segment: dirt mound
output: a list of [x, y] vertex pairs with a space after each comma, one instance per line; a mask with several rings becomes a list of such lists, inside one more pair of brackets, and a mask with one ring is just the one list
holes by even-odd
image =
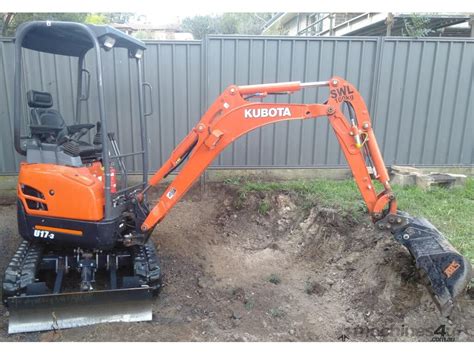
[[[354, 341], [395, 340], [431, 340], [436, 329], [442, 325], [458, 340], [472, 340], [474, 305], [470, 299], [460, 300], [452, 320], [441, 318], [426, 289], [419, 283], [420, 278], [407, 251], [388, 235], [375, 230], [368, 218], [358, 219], [333, 206], [329, 207], [303, 198], [297, 194], [279, 191], [243, 192], [238, 186], [217, 184], [208, 186], [205, 195], [197, 188], [180, 202], [153, 233], [165, 274], [163, 290], [154, 303], [154, 318], [152, 322], [99, 325], [62, 331], [54, 336], [48, 333], [8, 336], [6, 310], [0, 306], [0, 340], [40, 340], [155, 341], [196, 341], [338, 341], [343, 335]], [[2, 272], [20, 239], [10, 227], [15, 218], [15, 207], [1, 207], [6, 225], [0, 239], [0, 247], [6, 251], [0, 265]]]
[[[243, 196], [239, 190], [230, 188], [223, 202], [225, 208], [217, 219], [225, 235], [234, 237], [228, 242], [235, 250], [244, 247], [248, 260], [250, 250], [257, 261], [265, 260], [265, 266], [278, 255], [280, 260], [274, 263], [272, 271], [259, 267], [262, 280], [270, 272], [299, 283], [293, 291], [293, 297], [303, 303], [316, 302], [306, 309], [306, 316], [318, 319], [322, 310], [333, 322], [333, 330], [330, 334], [349, 332], [358, 338], [366, 336], [366, 328], [372, 332], [368, 337], [374, 339], [393, 339], [389, 332], [381, 335], [381, 329], [392, 328], [394, 324], [404, 324], [407, 318], [422, 311], [431, 313], [436, 320], [437, 310], [426, 289], [408, 251], [394, 241], [390, 234], [380, 233], [366, 217], [360, 220], [335, 207], [324, 207], [316, 203], [310, 208], [300, 208], [308, 202], [295, 194], [277, 191], [248, 193]], [[425, 334], [430, 332], [422, 327], [431, 324], [421, 317], [417, 326], [423, 329], [420, 333]], [[465, 313], [458, 311], [453, 318], [464, 319]], [[394, 329], [394, 337], [403, 334], [402, 329]], [[409, 332], [405, 335], [407, 340], [414, 334]], [[356, 335], [363, 328], [365, 333]], [[439, 323], [448, 321], [440, 318]]]

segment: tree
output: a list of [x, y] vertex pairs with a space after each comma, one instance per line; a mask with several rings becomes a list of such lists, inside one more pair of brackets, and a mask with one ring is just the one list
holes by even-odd
[[102, 16], [105, 17], [105, 23], [109, 23], [122, 24], [128, 23], [133, 16], [134, 16], [134, 13], [128, 13], [115, 12], [111, 13], [101, 13]]
[[85, 23], [92, 24], [100, 25], [107, 24], [123, 24], [128, 23], [131, 17], [133, 17], [134, 13], [88, 13], [84, 21]]
[[2, 36], [13, 36], [16, 29], [21, 23], [29, 21], [41, 20], [64, 21], [84, 22], [87, 16], [87, 13], [3, 13], [2, 30]]
[[0, 28], [2, 36], [13, 36], [17, 27], [23, 22], [39, 20], [66, 21], [95, 24], [124, 23], [128, 22], [133, 15], [133, 13], [0, 13]]
[[415, 14], [412, 14], [408, 20], [406, 19], [404, 20], [404, 24], [406, 32], [402, 30], [402, 34], [407, 36], [416, 37], [422, 37], [426, 36], [430, 33], [431, 29], [429, 25], [430, 23], [430, 18]]
[[84, 21], [84, 22], [88, 24], [101, 25], [106, 24], [108, 23], [108, 19], [103, 14], [99, 13], [91, 13], [89, 14], [88, 14]]
[[13, 18], [14, 13], [3, 13], [0, 19], [0, 31], [4, 37], [6, 35], [6, 31], [10, 24]]
[[263, 26], [271, 17], [272, 13], [224, 13], [223, 15], [215, 16], [206, 15], [204, 16], [200, 15], [192, 17], [188, 17], [183, 20], [181, 27], [183, 30], [192, 33], [195, 39], [202, 39], [205, 35], [212, 34], [259, 34], [262, 32]]
[[218, 27], [217, 25], [218, 21], [217, 17], [207, 15], [203, 16], [201, 15], [192, 17], [188, 17], [184, 19], [181, 26], [184, 31], [187, 31], [192, 33], [195, 39], [201, 39], [207, 34], [213, 34], [218, 33]]
[[226, 13], [222, 16], [223, 20], [228, 19], [232, 20], [236, 25], [236, 32], [232, 33], [241, 34], [247, 34], [256, 35], [261, 34], [264, 26], [272, 17], [272, 13]]

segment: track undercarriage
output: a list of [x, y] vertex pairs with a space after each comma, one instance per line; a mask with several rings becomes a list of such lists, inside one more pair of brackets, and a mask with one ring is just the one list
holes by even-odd
[[75, 326], [114, 321], [138, 321], [151, 320], [151, 298], [159, 292], [161, 285], [161, 271], [159, 261], [154, 244], [151, 239], [145, 245], [123, 246], [107, 251], [86, 251], [79, 249], [62, 249], [34, 242], [22, 241], [5, 272], [2, 297], [10, 312], [9, 333], [59, 329]]

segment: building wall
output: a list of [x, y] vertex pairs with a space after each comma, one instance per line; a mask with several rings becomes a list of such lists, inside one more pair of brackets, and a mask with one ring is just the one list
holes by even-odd
[[[325, 36], [370, 35], [374, 36], [385, 35], [387, 30], [386, 24], [386, 20], [389, 15], [389, 12], [374, 12], [372, 13], [284, 13], [269, 27], [263, 30], [263, 34], [268, 34], [276, 29], [283, 34], [291, 35], [314, 36]], [[473, 37], [471, 33], [468, 14], [466, 13], [442, 13], [434, 15], [424, 14], [430, 18], [432, 29], [428, 36], [439, 37]], [[394, 24], [391, 30], [391, 36], [403, 36], [406, 31], [404, 27], [404, 21], [408, 19], [411, 13], [395, 13]], [[456, 24], [459, 20], [464, 22]], [[322, 21], [317, 22], [318, 18]]]
[[[449, 39], [427, 38], [423, 39], [360, 37], [274, 37], [252, 36], [212, 36], [203, 41], [148, 41], [144, 59], [145, 80], [153, 86], [153, 113], [148, 119], [148, 143], [151, 169], [159, 168], [179, 142], [199, 120], [204, 111], [227, 86], [233, 83], [240, 85], [281, 81], [308, 81], [325, 80], [334, 75], [345, 77], [358, 87], [366, 101], [386, 164], [406, 164], [422, 166], [472, 166], [474, 162], [472, 133], [474, 129], [473, 81], [474, 43], [473, 39]], [[212, 167], [239, 168], [278, 168], [345, 167], [346, 163], [332, 131], [325, 118], [314, 120], [284, 122], [264, 127], [241, 138], [227, 148]], [[125, 50], [116, 50], [105, 54], [103, 67], [106, 105], [111, 130], [115, 131], [123, 153], [140, 150], [139, 143], [136, 68], [129, 60]], [[24, 72], [26, 78], [25, 89], [36, 89], [52, 92], [56, 106], [68, 122], [72, 122], [75, 110], [76, 63], [66, 57], [26, 52], [24, 61], [30, 66]], [[0, 43], [0, 120], [3, 128], [0, 132], [0, 174], [16, 173], [20, 157], [14, 152], [12, 115], [13, 95], [13, 42], [3, 39]], [[278, 96], [265, 99], [274, 102], [324, 102], [328, 95], [327, 88], [313, 88], [288, 96]], [[91, 96], [84, 108], [84, 122], [97, 122], [96, 86], [91, 84]], [[141, 171], [140, 158], [128, 158], [127, 164], [132, 171]], [[94, 79], [95, 71], [90, 57], [85, 61]], [[24, 121], [29, 118], [24, 99]], [[147, 110], [152, 109], [147, 96]]]

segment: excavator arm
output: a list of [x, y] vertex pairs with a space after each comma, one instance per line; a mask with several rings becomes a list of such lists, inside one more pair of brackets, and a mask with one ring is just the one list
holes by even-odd
[[[188, 160], [174, 180], [165, 191], [142, 225], [142, 231], [146, 231], [154, 227], [180, 199], [213, 161], [229, 144], [250, 131], [263, 126], [281, 121], [314, 119], [327, 116], [353, 173], [356, 182], [369, 211], [376, 219], [380, 219], [384, 208], [389, 204], [392, 212], [396, 213], [396, 202], [389, 184], [389, 178], [376, 142], [367, 108], [360, 94], [351, 84], [340, 78], [334, 78], [327, 82], [305, 83], [296, 82], [245, 86], [230, 86], [223, 92], [197, 124], [172, 153], [170, 157], [149, 181], [149, 186], [155, 186], [188, 156]], [[325, 104], [280, 104], [249, 101], [251, 96], [262, 98], [270, 94], [285, 93], [291, 94], [307, 87], [329, 86], [330, 96]], [[372, 157], [374, 177], [382, 183], [384, 191], [377, 193], [366, 165], [366, 155]], [[343, 102], [348, 103], [355, 115], [351, 120], [347, 120], [342, 111]]]
[[[457, 252], [434, 226], [424, 219], [411, 217], [406, 213], [397, 210], [396, 198], [389, 184], [389, 177], [374, 134], [371, 120], [363, 98], [353, 85], [339, 77], [333, 77], [328, 81], [307, 83], [295, 82], [242, 86], [230, 85], [210, 107], [199, 122], [172, 153], [170, 157], [149, 181], [148, 185], [139, 196], [140, 201], [151, 186], [157, 185], [165, 177], [183, 163], [182, 168], [141, 224], [141, 232], [148, 233], [161, 221], [175, 204], [179, 201], [217, 156], [230, 144], [243, 135], [259, 127], [281, 121], [316, 119], [322, 117], [327, 117], [333, 129], [373, 221], [379, 229], [390, 231], [400, 243], [404, 245], [415, 259], [417, 265], [427, 276], [431, 284], [432, 294], [443, 315], [448, 315], [452, 312], [454, 298], [460, 294], [470, 280], [471, 268], [470, 262]], [[273, 94], [291, 94], [309, 87], [323, 87], [329, 87], [329, 97], [324, 104], [301, 104], [267, 103], [251, 100]], [[382, 191], [377, 192], [373, 179], [378, 180], [382, 186]], [[349, 118], [344, 115], [343, 109], [346, 104]]]

